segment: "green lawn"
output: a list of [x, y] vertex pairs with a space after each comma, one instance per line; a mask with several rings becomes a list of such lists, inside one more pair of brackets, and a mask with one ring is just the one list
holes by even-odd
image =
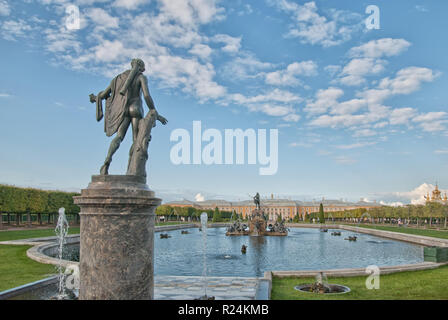
[[360, 227], [373, 229], [382, 230], [396, 232], [424, 236], [448, 239], [448, 231], [442, 231], [427, 229], [417, 229], [404, 227], [388, 226], [370, 225], [366, 224], [362, 224], [358, 226]]
[[341, 284], [351, 288], [351, 292], [345, 294], [335, 295], [324, 295], [295, 291], [294, 286], [301, 284], [310, 283], [314, 282], [314, 279], [308, 278], [292, 278], [294, 277], [283, 278], [273, 277], [272, 286], [272, 300], [376, 300], [380, 299], [389, 300], [398, 300], [427, 299], [448, 300], [448, 266], [444, 266], [437, 269], [420, 271], [404, 272], [380, 276], [380, 289], [376, 290], [370, 290], [366, 288], [365, 283], [367, 276], [344, 278], [328, 278], [329, 283]]
[[26, 256], [26, 252], [31, 246], [0, 245], [0, 291], [2, 291], [42, 279], [50, 276], [56, 273], [56, 269], [53, 265], [43, 264], [37, 262], [30, 259]]
[[[26, 229], [22, 230], [4, 231], [0, 231], [0, 241], [18, 240], [20, 239], [35, 238], [55, 236], [54, 228], [50, 228], [48, 229]], [[79, 227], [73, 227], [69, 229], [69, 234], [77, 234], [81, 231]]]

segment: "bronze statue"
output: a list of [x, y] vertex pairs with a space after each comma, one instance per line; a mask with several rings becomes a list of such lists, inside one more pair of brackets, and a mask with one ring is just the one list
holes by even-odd
[[[130, 150], [127, 174], [130, 175], [146, 176], [146, 171], [145, 167], [148, 156], [147, 150], [148, 144], [151, 139], [151, 130], [156, 124], [156, 120], [160, 121], [164, 125], [169, 121], [157, 113], [154, 103], [149, 92], [147, 78], [143, 73], [145, 70], [145, 63], [140, 59], [133, 59], [131, 62], [131, 69], [124, 72], [115, 77], [104, 91], [99, 92], [97, 96], [90, 94], [90, 102], [96, 103], [96, 118], [99, 122], [103, 117], [102, 100], [106, 100], [104, 119], [104, 129], [108, 137], [117, 134], [115, 138], [111, 142], [108, 153], [103, 165], [100, 170], [100, 175], [107, 175], [112, 157], [119, 147], [125, 136], [130, 125], [132, 125], [133, 137], [133, 143]], [[144, 111], [142, 105], [141, 92], [149, 109], [148, 114], [144, 118]]]
[[260, 196], [258, 192], [257, 192], [255, 196], [253, 197], [255, 205], [256, 205], [256, 209], [259, 210], [260, 208]]

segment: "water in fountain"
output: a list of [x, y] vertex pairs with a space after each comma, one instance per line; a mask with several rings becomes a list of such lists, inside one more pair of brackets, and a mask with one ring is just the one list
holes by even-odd
[[66, 242], [66, 237], [68, 233], [69, 226], [66, 217], [65, 212], [65, 208], [60, 208], [59, 211], [58, 219], [55, 231], [57, 237], [58, 249], [58, 255], [59, 263], [57, 268], [58, 270], [58, 293], [55, 299], [61, 300], [69, 298], [66, 292], [65, 282], [66, 278], [62, 265], [61, 261], [63, 258], [63, 254], [64, 246]]
[[207, 261], [206, 257], [207, 249], [207, 232], [208, 216], [206, 212], [203, 212], [200, 217], [201, 223], [202, 236], [203, 248], [203, 280], [204, 296], [201, 297], [200, 300], [212, 300], [215, 298], [213, 297], [208, 297], [207, 294]]

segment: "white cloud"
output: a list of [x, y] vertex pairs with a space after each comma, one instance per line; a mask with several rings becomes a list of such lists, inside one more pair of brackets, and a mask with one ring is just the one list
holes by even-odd
[[292, 17], [292, 24], [287, 35], [288, 37], [299, 38], [303, 43], [318, 44], [324, 47], [328, 47], [340, 44], [351, 39], [351, 34], [360, 28], [361, 15], [333, 9], [327, 17], [318, 13], [317, 5], [314, 1], [308, 2], [302, 5], [285, 0], [272, 0], [269, 2], [281, 10], [289, 13]]
[[264, 75], [260, 72], [263, 70], [269, 69], [273, 67], [273, 64], [267, 62], [263, 62], [256, 58], [253, 54], [246, 52], [241, 52], [238, 56], [233, 59], [222, 67], [222, 74], [232, 81], [253, 79]]
[[368, 146], [374, 145], [377, 143], [375, 142], [358, 142], [360, 143], [356, 143], [347, 145], [340, 145], [334, 146], [339, 149], [346, 150], [352, 149], [365, 147]]
[[[434, 190], [435, 186], [427, 183], [424, 183], [410, 191], [402, 192], [394, 192], [387, 195], [383, 195], [383, 197], [388, 198], [389, 201], [405, 201], [415, 205], [420, 204], [425, 204], [426, 201], [424, 197], [426, 195]], [[438, 189], [444, 193], [448, 191], [446, 190]]]
[[239, 16], [248, 15], [252, 14], [253, 12], [252, 6], [249, 4], [244, 4], [243, 9], [237, 12], [237, 13]]
[[343, 69], [340, 74], [339, 82], [345, 85], [352, 86], [358, 86], [365, 83], [366, 80], [363, 78], [367, 75], [373, 75], [382, 72], [385, 68], [386, 61], [377, 59], [365, 58], [355, 58], [350, 61]]
[[124, 8], [130, 10], [134, 10], [138, 9], [138, 7], [149, 2], [151, 0], [115, 0], [113, 4], [113, 6], [120, 8]]
[[329, 65], [325, 67], [324, 66], [324, 70], [330, 74], [330, 76], [334, 76], [335, 75], [341, 71], [341, 66], [337, 65]]
[[421, 5], [417, 5], [415, 6], [416, 10], [417, 10], [421, 12], [429, 12], [429, 11], [425, 6]]
[[[441, 131], [445, 129], [445, 113], [431, 113], [424, 115], [417, 115], [417, 111], [412, 108], [401, 108], [393, 109], [383, 105], [385, 100], [395, 95], [404, 94], [409, 94], [419, 89], [422, 82], [428, 82], [432, 81], [437, 77], [438, 73], [427, 68], [410, 67], [399, 70], [394, 78], [384, 78], [376, 89], [366, 89], [356, 93], [357, 98], [339, 103], [338, 98], [344, 94], [342, 90], [337, 88], [321, 89], [317, 92], [315, 100], [308, 103], [305, 109], [310, 115], [323, 114], [313, 119], [308, 123], [312, 126], [337, 128], [342, 127], [364, 126], [382, 120], [383, 121], [374, 125], [377, 128], [384, 127], [388, 123], [382, 119], [387, 119], [390, 125], [394, 125], [409, 124], [411, 120], [416, 123], [425, 131]], [[357, 132], [355, 135], [360, 136], [363, 134], [373, 134], [373, 131]], [[367, 112], [354, 114], [356, 112], [361, 111], [367, 107]]]
[[382, 200], [378, 202], [380, 203], [379, 204], [386, 206], [396, 207], [400, 207], [404, 206], [404, 203], [398, 201], [396, 202], [387, 202]]
[[430, 69], [426, 68], [412, 66], [399, 70], [396, 75], [394, 79], [384, 78], [380, 83], [379, 88], [384, 89], [388, 89], [393, 94], [409, 94], [419, 89], [422, 82], [432, 82], [439, 74], [438, 72], [434, 72]]
[[289, 114], [284, 117], [283, 118], [284, 121], [291, 122], [298, 122], [300, 120], [301, 116], [294, 113], [291, 113]]
[[416, 114], [416, 110], [412, 108], [400, 108], [392, 110], [389, 119], [390, 124], [395, 125], [399, 125], [408, 124], [410, 119], [414, 117]]
[[[216, 72], [209, 60], [212, 50], [206, 43], [211, 40], [199, 32], [200, 26], [223, 18], [224, 9], [218, 6], [215, 0], [157, 0], [155, 4], [159, 10], [136, 12], [132, 15], [123, 10], [109, 11], [108, 7], [85, 9], [83, 16], [88, 18], [89, 23], [83, 33], [69, 32], [56, 22], [48, 26], [44, 32], [47, 50], [54, 54], [55, 61], [73, 69], [98, 73], [109, 77], [113, 76], [129, 67], [129, 63], [132, 58], [139, 57], [144, 60], [151, 78], [155, 80], [159, 87], [169, 89], [178, 88], [197, 97], [200, 102], [223, 97], [228, 90], [215, 80]], [[133, 9], [149, 1], [114, 1], [113, 5], [128, 9]], [[230, 42], [235, 38], [221, 34], [218, 38], [225, 42], [226, 50], [232, 50]], [[46, 1], [50, 4], [57, 4], [53, 9], [58, 9], [61, 2]], [[86, 1], [86, 5], [104, 1]], [[59, 14], [63, 17], [66, 13], [62, 10]]]
[[[65, 27], [61, 26], [56, 29], [51, 29], [49, 28], [43, 31], [45, 37], [46, 43], [46, 48], [48, 51], [57, 55], [63, 53], [68, 56], [69, 62], [69, 67], [79, 68], [79, 64], [75, 63], [76, 59], [72, 59], [70, 54], [77, 55], [81, 54], [82, 48], [82, 42], [78, 41], [75, 34], [69, 31]], [[89, 57], [91, 58], [93, 55], [90, 51]]]
[[307, 104], [304, 110], [311, 114], [319, 114], [324, 113], [330, 108], [334, 107], [338, 104], [337, 100], [344, 94], [344, 91], [338, 88], [332, 87], [327, 88], [329, 89], [321, 89], [317, 92], [316, 97], [314, 101]]
[[448, 150], [444, 149], [443, 150], [441, 149], [439, 150], [435, 150], [434, 152], [435, 154], [439, 154], [443, 155], [448, 154]]
[[383, 128], [388, 125], [388, 122], [386, 121], [381, 121], [383, 122], [379, 122], [373, 125], [372, 127], [375, 128]]
[[32, 30], [32, 28], [28, 23], [21, 19], [17, 20], [18, 21], [10, 20], [4, 21], [1, 26], [1, 36], [6, 40], [13, 41], [17, 41], [17, 38], [22, 37], [26, 37], [28, 33], [28, 32]]
[[108, 12], [103, 9], [99, 8], [90, 8], [85, 11], [85, 14], [91, 21], [95, 26], [95, 32], [103, 31], [107, 31], [111, 29], [115, 29], [119, 27], [119, 18], [115, 17], [112, 17]]
[[249, 97], [245, 96], [242, 94], [233, 94], [229, 96], [230, 100], [239, 104], [243, 105], [248, 104], [252, 104], [265, 102], [269, 102], [269, 101], [273, 102], [290, 103], [294, 102], [299, 103], [303, 99], [298, 95], [285, 90], [281, 90], [277, 88], [265, 94], [260, 94], [255, 96]]
[[418, 123], [423, 130], [424, 131], [431, 132], [442, 131], [446, 129], [445, 125], [448, 121], [446, 117], [448, 113], [444, 112], [429, 112], [427, 113], [421, 114], [413, 118], [412, 121]]
[[363, 99], [354, 99], [346, 101], [339, 103], [333, 104], [331, 107], [330, 113], [333, 114], [343, 115], [346, 114], [351, 114], [357, 111], [366, 106], [366, 101]]
[[211, 42], [212, 41], [224, 44], [224, 46], [220, 49], [223, 51], [229, 53], [236, 53], [240, 50], [241, 46], [241, 37], [234, 37], [224, 34], [218, 34], [211, 38]]
[[3, 0], [1, 1], [0, 2], [0, 16], [9, 16], [11, 12], [10, 5], [9, 7], [9, 3]]
[[0, 98], [9, 98], [13, 96], [7, 93], [0, 93]]
[[199, 63], [197, 60], [168, 55], [149, 58], [151, 69], [154, 73], [158, 74], [163, 84], [169, 87], [183, 87], [183, 90], [194, 94], [202, 101], [220, 98], [226, 93], [226, 88], [220, 85], [213, 80], [215, 74], [214, 67], [210, 63], [204, 64]]
[[224, 9], [217, 6], [217, 1], [213, 0], [158, 0], [161, 12], [161, 14], [167, 17], [167, 18], [183, 25], [190, 25], [205, 24], [215, 20], [219, 20], [223, 19], [223, 15]]
[[342, 70], [335, 81], [348, 86], [358, 86], [364, 84], [366, 81], [365, 77], [369, 75], [375, 75], [385, 70], [385, 68], [387, 61], [380, 58], [394, 56], [399, 54], [406, 50], [411, 45], [408, 41], [401, 39], [384, 38], [370, 41], [357, 47], [353, 47], [349, 52], [348, 55], [352, 58]]
[[333, 128], [342, 127], [351, 127], [361, 125], [365, 125], [374, 122], [378, 120], [379, 116], [374, 114], [375, 113], [369, 112], [371, 113], [351, 115], [350, 114], [342, 115], [337, 115], [333, 116], [327, 115], [322, 115], [317, 118], [313, 119], [310, 123], [311, 126], [322, 127], [329, 127]]
[[359, 129], [361, 130], [356, 130], [354, 134], [353, 133], [353, 137], [369, 137], [377, 135], [377, 132], [373, 130], [369, 129]]
[[202, 59], [206, 60], [209, 58], [213, 51], [208, 45], [202, 44], [195, 44], [188, 52], [199, 57]]
[[295, 147], [293, 148], [298, 147], [309, 148], [313, 146], [313, 144], [306, 142], [291, 142], [293, 143], [289, 143], [290, 148], [291, 147]]
[[200, 193], [197, 193], [194, 198], [196, 202], [201, 202], [205, 201], [205, 200], [204, 196]]
[[317, 64], [309, 59], [308, 61], [296, 62], [289, 64], [286, 69], [272, 72], [266, 74], [265, 79], [266, 83], [273, 85], [284, 86], [292, 86], [296, 85], [301, 84], [301, 81], [296, 77], [301, 76], [312, 76], [317, 74]]
[[107, 40], [104, 41], [104, 42], [97, 46], [93, 48], [97, 61], [102, 62], [116, 62], [120, 57], [123, 53], [125, 50], [125, 48], [122, 42], [118, 40], [111, 41]]
[[257, 111], [261, 112], [270, 116], [286, 116], [294, 112], [294, 110], [291, 106], [283, 105], [278, 105], [266, 103], [267, 104], [253, 105], [249, 105], [248, 107], [250, 111]]
[[350, 57], [376, 58], [387, 57], [395, 56], [399, 54], [408, 49], [411, 44], [407, 41], [403, 39], [382, 38], [382, 39], [373, 40], [366, 43], [360, 46], [352, 48], [349, 52]]

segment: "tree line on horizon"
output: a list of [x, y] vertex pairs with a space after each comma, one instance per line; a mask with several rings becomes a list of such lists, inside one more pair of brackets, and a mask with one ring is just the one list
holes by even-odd
[[156, 216], [164, 216], [167, 220], [171, 220], [176, 219], [180, 217], [188, 218], [189, 217], [193, 220], [199, 221], [201, 213], [206, 212], [210, 221], [214, 222], [221, 222], [230, 221], [233, 214], [233, 221], [241, 217], [234, 212], [230, 211], [224, 211], [220, 210], [216, 207], [215, 209], [199, 209], [192, 207], [178, 207], [166, 205], [162, 205], [156, 208]]
[[[324, 212], [322, 216], [323, 207], [317, 212], [311, 213], [304, 218], [310, 222], [314, 219], [323, 221], [332, 219], [341, 220], [354, 218], [363, 221], [374, 220], [383, 222], [387, 220], [394, 219], [409, 220], [410, 222], [418, 224], [426, 219], [430, 224], [433, 219], [443, 219], [446, 221], [448, 217], [448, 206], [437, 202], [430, 202], [424, 205], [410, 205], [395, 207], [387, 206], [375, 207], [368, 210], [365, 208], [360, 208], [349, 210], [344, 210], [332, 212]], [[293, 220], [294, 222], [298, 222], [303, 219], [297, 215]]]

